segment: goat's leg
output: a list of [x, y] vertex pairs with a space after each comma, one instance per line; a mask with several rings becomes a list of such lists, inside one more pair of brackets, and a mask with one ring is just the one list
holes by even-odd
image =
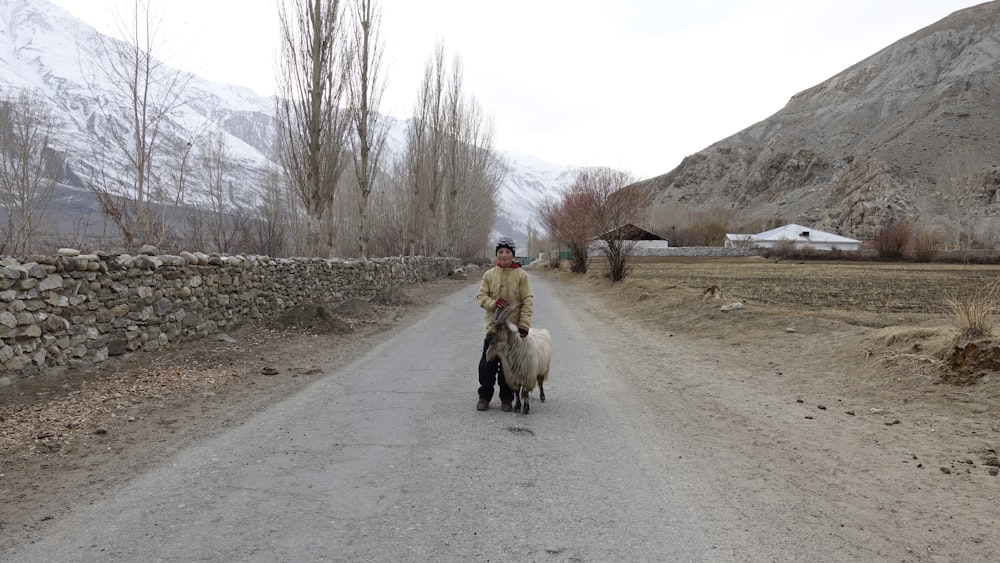
[[514, 390], [515, 401], [514, 408], [514, 412], [521, 412], [522, 405], [521, 400], [521, 395], [520, 390], [523, 388], [519, 387]]
[[542, 377], [538, 377], [537, 382], [540, 392], [540, 398], [541, 402], [545, 402], [545, 396], [543, 383], [543, 379]]
[[528, 399], [529, 395], [529, 391], [522, 386], [520, 396], [523, 397], [523, 414], [526, 415], [529, 413], [529, 404]]

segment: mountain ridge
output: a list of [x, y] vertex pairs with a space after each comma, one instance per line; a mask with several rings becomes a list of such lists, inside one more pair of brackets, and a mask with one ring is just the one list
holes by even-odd
[[659, 204], [681, 204], [700, 211], [727, 210], [743, 225], [776, 220], [803, 224], [859, 238], [869, 238], [883, 226], [907, 216], [945, 231], [956, 221], [956, 206], [974, 217], [968, 228], [975, 231], [991, 231], [1000, 226], [1000, 202], [996, 197], [1000, 148], [1000, 97], [990, 94], [1000, 89], [1000, 2], [995, 1], [963, 9], [888, 46], [825, 81], [792, 96], [786, 106], [773, 115], [690, 156], [670, 172], [641, 182]]
[[[0, 18], [7, 24], [0, 29], [0, 93], [13, 89], [37, 90], [50, 102], [61, 125], [58, 142], [67, 154], [66, 187], [86, 192], [87, 179], [93, 176], [88, 130], [100, 115], [91, 87], [99, 89], [98, 95], [114, 100], [119, 94], [112, 88], [88, 78], [87, 65], [96, 60], [99, 35], [97, 31], [62, 8], [45, 0], [0, 0]], [[225, 135], [227, 156], [233, 161], [226, 183], [235, 187], [229, 195], [234, 204], [247, 204], [261, 193], [263, 176], [268, 168], [276, 166], [272, 159], [276, 137], [274, 99], [260, 95], [242, 86], [212, 82], [180, 70], [190, 81], [186, 90], [191, 98], [170, 121], [169, 134], [176, 135], [207, 129]], [[528, 228], [535, 222], [535, 207], [541, 199], [556, 196], [571, 168], [545, 162], [533, 156], [507, 151], [496, 151], [506, 159], [511, 171], [498, 196], [500, 209], [494, 229], [499, 234], [512, 235], [526, 249]], [[400, 152], [406, 121], [387, 118], [393, 124], [389, 144], [395, 139], [398, 146], [389, 146], [391, 152]], [[204, 200], [205, 196], [194, 191], [190, 194], [194, 205]], [[125, 107], [123, 100], [116, 100], [121, 107]]]

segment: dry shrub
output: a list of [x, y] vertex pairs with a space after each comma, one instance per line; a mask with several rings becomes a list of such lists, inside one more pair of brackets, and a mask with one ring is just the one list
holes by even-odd
[[799, 259], [799, 250], [796, 246], [794, 240], [786, 239], [778, 242], [766, 249], [764, 253], [765, 257], [779, 261], [785, 259]]
[[990, 288], [976, 290], [956, 298], [947, 299], [946, 304], [953, 317], [953, 321], [958, 331], [956, 335], [956, 342], [963, 342], [992, 337], [994, 332], [993, 317], [998, 295], [998, 285], [994, 284]]
[[938, 253], [941, 248], [941, 241], [937, 234], [929, 230], [923, 229], [914, 229], [910, 246], [911, 253], [914, 259], [919, 262], [931, 262]]
[[707, 221], [690, 227], [690, 235], [694, 240], [696, 246], [720, 246], [724, 243], [726, 234], [728, 231], [728, 224], [722, 221]]
[[886, 226], [873, 237], [872, 244], [879, 257], [884, 260], [901, 260], [910, 241], [911, 232], [908, 220], [904, 218], [896, 223]]

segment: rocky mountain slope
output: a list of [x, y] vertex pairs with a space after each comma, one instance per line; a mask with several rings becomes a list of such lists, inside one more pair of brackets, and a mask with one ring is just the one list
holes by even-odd
[[[121, 90], [95, 80], [100, 41], [97, 31], [46, 0], [0, 0], [0, 96], [22, 88], [37, 92], [50, 103], [60, 126], [54, 145], [66, 153], [67, 173], [51, 207], [59, 210], [88, 209], [99, 216], [87, 186], [94, 173], [95, 152], [90, 145], [93, 136], [88, 133], [102, 114], [95, 101], [97, 95], [118, 106], [121, 115], [129, 115], [130, 110]], [[228, 195], [234, 205], [250, 205], [263, 188], [261, 180], [266, 170], [275, 166], [272, 160], [276, 135], [273, 98], [259, 96], [249, 89], [234, 85], [213, 83], [192, 74], [186, 93], [190, 101], [173, 114], [161, 132], [163, 142], [172, 144], [212, 132], [223, 136], [229, 161], [226, 184], [232, 187]], [[569, 169], [524, 154], [503, 152], [511, 171], [499, 194], [500, 212], [494, 230], [514, 237], [526, 246], [528, 226], [537, 223], [534, 216], [536, 203], [553, 195], [564, 185]], [[390, 152], [402, 149], [406, 120], [389, 120], [393, 123], [388, 142]], [[196, 205], [208, 197], [195, 186], [188, 186], [186, 200]], [[72, 217], [63, 217], [52, 222], [71, 228]], [[108, 158], [122, 158], [113, 152]]]
[[748, 225], [775, 218], [865, 239], [885, 225], [905, 216], [955, 239], [958, 228], [979, 241], [995, 236], [1000, 220], [1000, 0], [964, 9], [908, 36], [824, 82], [795, 95], [778, 113], [687, 158], [671, 172], [642, 182], [660, 204], [680, 204], [699, 211], [732, 210], [736, 222]]

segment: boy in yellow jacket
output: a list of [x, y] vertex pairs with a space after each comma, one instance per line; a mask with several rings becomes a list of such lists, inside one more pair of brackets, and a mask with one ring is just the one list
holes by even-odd
[[[488, 331], [493, 320], [495, 311], [513, 302], [520, 302], [521, 306], [506, 319], [516, 325], [522, 338], [529, 332], [533, 310], [533, 295], [529, 277], [519, 263], [514, 261], [515, 243], [510, 237], [501, 237], [496, 246], [497, 264], [484, 273], [482, 283], [477, 295], [478, 305], [486, 311], [484, 331]], [[484, 411], [488, 409], [494, 392], [494, 386], [498, 384], [502, 411], [511, 412], [514, 393], [506, 384], [499, 358], [490, 361], [486, 359], [487, 342], [485, 338], [479, 366], [479, 381], [477, 410]]]

